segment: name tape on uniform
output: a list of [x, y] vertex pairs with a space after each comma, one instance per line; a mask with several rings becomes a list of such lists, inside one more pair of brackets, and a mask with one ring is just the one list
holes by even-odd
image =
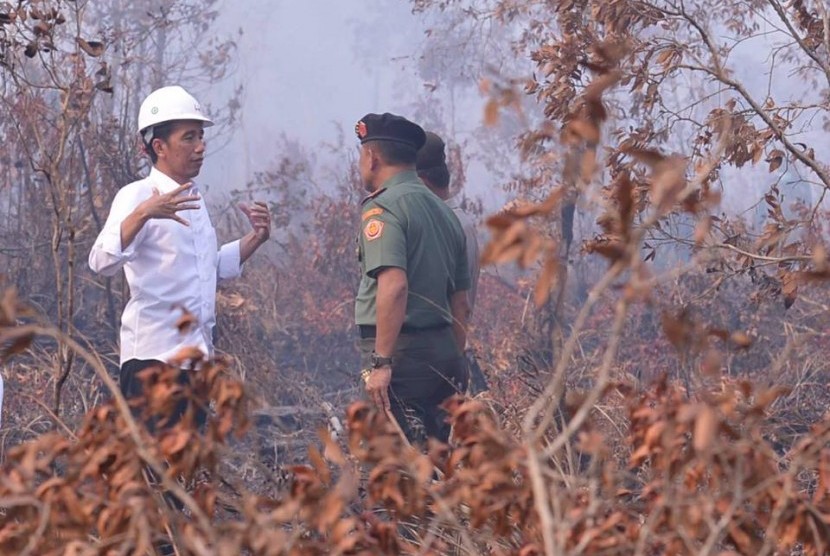
[[385, 211], [381, 208], [377, 207], [370, 209], [363, 213], [362, 216], [362, 220], [365, 221], [370, 218], [374, 216], [378, 216], [384, 212]]

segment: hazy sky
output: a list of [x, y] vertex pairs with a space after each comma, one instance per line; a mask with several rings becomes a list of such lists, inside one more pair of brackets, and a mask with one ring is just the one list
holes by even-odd
[[231, 187], [240, 187], [258, 171], [266, 169], [280, 154], [274, 150], [281, 133], [311, 146], [323, 141], [334, 141], [338, 134], [337, 123], [348, 133], [358, 119], [367, 112], [399, 110], [413, 100], [396, 94], [395, 83], [406, 77], [401, 63], [372, 64], [366, 61], [374, 56], [394, 60], [399, 45], [401, 52], [409, 51], [407, 44], [396, 44], [403, 34], [390, 33], [382, 51], [361, 43], [360, 29], [368, 23], [378, 20], [406, 22], [410, 36], [423, 36], [421, 20], [411, 15], [407, 1], [394, 2], [391, 10], [380, 14], [366, 8], [372, 3], [361, 0], [310, 0], [302, 2], [288, 1], [250, 0], [243, 3], [226, 3], [223, 30], [242, 28], [244, 33], [238, 38], [237, 69], [230, 79], [207, 94], [215, 101], [221, 101], [238, 82], [244, 85], [242, 119], [228, 146], [213, 152], [203, 171], [203, 180], [212, 185], [227, 184]]
[[[394, 111], [409, 116], [414, 102], [428, 97], [421, 79], [415, 75], [413, 57], [423, 50], [427, 25], [420, 16], [411, 14], [411, 4], [406, 0], [250, 0], [241, 2], [225, 1], [220, 31], [233, 34], [237, 28], [244, 31], [237, 39], [236, 69], [229, 79], [206, 92], [209, 101], [220, 103], [227, 100], [236, 84], [244, 85], [241, 120], [226, 146], [219, 148], [226, 140], [215, 140], [201, 179], [216, 189], [242, 188], [259, 171], [266, 170], [279, 159], [279, 136], [297, 139], [310, 149], [322, 142], [335, 142], [341, 126], [349, 149], [353, 144], [351, 130], [357, 118], [368, 112]], [[734, 51], [729, 64], [761, 100], [766, 96], [768, 55], [778, 38], [761, 35]], [[760, 196], [745, 194], [746, 189], [766, 190], [772, 177], [762, 167], [732, 173], [725, 188], [724, 209], [740, 212], [749, 208]], [[468, 194], [484, 197], [485, 206], [493, 210], [507, 198], [493, 178], [474, 163], [468, 169]], [[461, 122], [453, 121], [451, 127], [459, 132], [453, 139], [459, 142], [481, 122], [481, 99], [469, 91], [459, 111]], [[776, 93], [780, 100], [802, 92], [804, 83], [784, 78]], [[802, 140], [817, 140], [824, 135], [818, 124]], [[694, 103], [696, 91], [688, 89], [677, 92]], [[680, 152], [689, 150], [690, 145], [676, 145]]]

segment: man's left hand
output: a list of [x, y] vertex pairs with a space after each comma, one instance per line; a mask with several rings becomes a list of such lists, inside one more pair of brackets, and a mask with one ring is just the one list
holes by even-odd
[[259, 201], [255, 201], [252, 205], [244, 204], [239, 205], [240, 210], [246, 215], [253, 229], [254, 234], [259, 242], [264, 243], [270, 237], [271, 227], [271, 217], [269, 209], [266, 203]]
[[367, 393], [378, 408], [386, 411], [390, 411], [391, 407], [388, 394], [392, 371], [391, 366], [388, 365], [372, 369], [365, 380], [365, 386]]

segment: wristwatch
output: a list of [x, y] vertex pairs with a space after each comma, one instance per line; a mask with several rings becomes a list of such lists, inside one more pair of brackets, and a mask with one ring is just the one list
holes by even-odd
[[393, 362], [393, 357], [383, 357], [379, 355], [373, 351], [370, 357], [370, 365], [372, 369], [375, 369], [386, 366], [391, 366]]

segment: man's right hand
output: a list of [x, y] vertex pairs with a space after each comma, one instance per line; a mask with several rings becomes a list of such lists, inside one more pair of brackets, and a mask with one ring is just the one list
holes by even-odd
[[186, 226], [190, 224], [176, 213], [179, 211], [186, 210], [195, 210], [199, 208], [199, 204], [195, 202], [202, 198], [197, 195], [187, 195], [181, 196], [181, 194], [192, 187], [192, 183], [188, 182], [167, 193], [161, 195], [157, 188], [153, 188], [153, 194], [136, 208], [136, 213], [141, 216], [142, 220], [159, 219], [170, 219]]
[[391, 380], [392, 369], [390, 365], [386, 365], [372, 369], [364, 378], [366, 391], [369, 397], [374, 403], [378, 409], [387, 412], [391, 410], [391, 406], [388, 393]]
[[200, 200], [199, 195], [191, 195], [179, 196], [193, 185], [189, 181], [168, 193], [161, 194], [155, 187], [151, 196], [139, 205], [127, 218], [122, 221], [120, 229], [121, 249], [126, 249], [134, 240], [146, 222], [152, 219], [170, 219], [189, 227], [189, 223], [180, 217], [177, 212], [183, 210], [194, 210], [199, 208], [199, 204], [194, 202]]

